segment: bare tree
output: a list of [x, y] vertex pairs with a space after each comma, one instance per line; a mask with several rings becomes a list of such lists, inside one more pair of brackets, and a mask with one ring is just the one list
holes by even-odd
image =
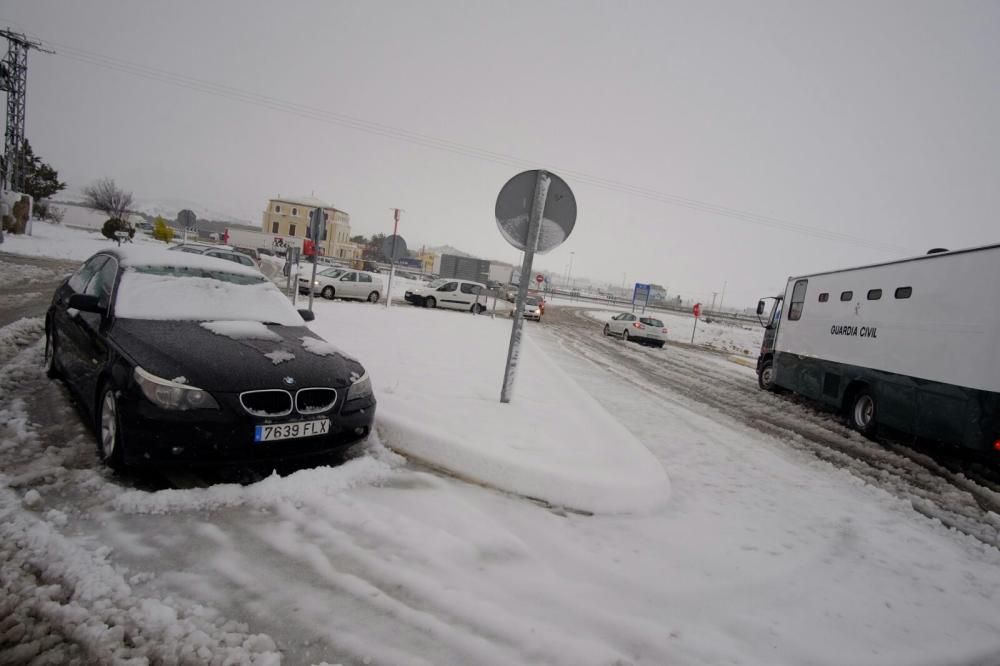
[[103, 178], [88, 186], [83, 191], [86, 206], [105, 213], [111, 218], [125, 221], [126, 217], [133, 207], [133, 196], [131, 192], [127, 192], [117, 187], [113, 179]]

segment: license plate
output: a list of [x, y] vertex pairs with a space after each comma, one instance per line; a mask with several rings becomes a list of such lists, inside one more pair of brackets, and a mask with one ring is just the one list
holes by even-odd
[[259, 442], [307, 437], [328, 434], [330, 430], [330, 419], [321, 419], [317, 420], [269, 425], [259, 425], [255, 427], [254, 441]]

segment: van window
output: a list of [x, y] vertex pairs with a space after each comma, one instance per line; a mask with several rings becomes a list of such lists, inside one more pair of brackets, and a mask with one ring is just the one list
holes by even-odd
[[478, 294], [480, 290], [478, 285], [470, 283], [461, 283], [460, 288], [461, 292], [467, 294]]
[[894, 294], [896, 299], [907, 299], [911, 297], [912, 293], [912, 287], [906, 286], [908, 287], [901, 287], [896, 289]]
[[844, 302], [853, 300], [853, 291], [843, 291], [840, 296], [840, 301]]
[[819, 302], [828, 302], [829, 298], [829, 293], [825, 292], [819, 294], [818, 299]]
[[458, 282], [450, 282], [437, 289], [437, 291], [442, 292], [453, 292], [457, 291], [458, 286]]
[[789, 308], [788, 320], [799, 320], [802, 316], [808, 280], [798, 280], [794, 285]]
[[867, 296], [867, 300], [879, 300], [882, 295], [882, 289], [873, 289], [868, 291]]

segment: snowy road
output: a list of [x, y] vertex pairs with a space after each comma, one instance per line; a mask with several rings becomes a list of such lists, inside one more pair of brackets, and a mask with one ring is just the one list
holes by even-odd
[[757, 389], [755, 370], [734, 362], [734, 357], [692, 349], [686, 345], [672, 345], [661, 351], [602, 336], [599, 323], [584, 315], [585, 309], [551, 308], [544, 325], [565, 349], [587, 359], [608, 372], [636, 383], [658, 398], [702, 412], [730, 418], [851, 472], [861, 479], [910, 502], [916, 510], [993, 546], [1000, 546], [1000, 486], [994, 485], [995, 474], [980, 470], [986, 478], [967, 479], [977, 468], [966, 464], [964, 472], [954, 473], [932, 458], [885, 439], [877, 444], [848, 429], [837, 415], [819, 410], [815, 405], [803, 404], [791, 396], [768, 394]]
[[53, 292], [65, 275], [74, 271], [80, 265], [78, 261], [29, 256], [23, 256], [0, 252], [0, 313], [0, 327], [4, 326], [25, 317], [42, 315], [51, 300]]
[[[877, 449], [811, 409], [756, 391], [752, 371], [717, 354], [674, 347], [650, 351], [601, 337], [596, 323], [554, 308], [541, 326], [528, 325], [528, 335], [639, 438], [670, 474], [674, 494], [668, 506], [649, 515], [587, 516], [547, 509], [524, 499], [456, 480], [406, 462], [373, 440], [345, 465], [305, 470], [247, 485], [209, 484], [189, 478], [183, 488], [163, 489], [142, 477], [110, 475], [98, 465], [94, 442], [61, 386], [42, 375], [41, 320], [21, 320], [0, 331], [0, 663], [108, 662], [143, 657], [155, 663], [418, 664], [955, 664], [1000, 662], [1000, 627], [994, 610], [1000, 597], [1000, 551], [984, 543], [996, 540], [996, 522], [963, 490], [899, 455]], [[960, 527], [957, 532], [922, 514], [935, 515]], [[462, 314], [440, 312], [442, 323]]]

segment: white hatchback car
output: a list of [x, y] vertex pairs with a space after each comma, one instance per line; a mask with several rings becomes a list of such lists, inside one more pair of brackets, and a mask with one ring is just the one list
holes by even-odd
[[[338, 268], [326, 268], [317, 272], [313, 287], [313, 293], [328, 299], [336, 298], [366, 300], [373, 303], [377, 303], [384, 291], [381, 277], [368, 272]], [[312, 267], [307, 265], [304, 272], [300, 272], [298, 281], [300, 294], [308, 294]]]
[[668, 331], [661, 320], [650, 317], [638, 316], [632, 313], [622, 313], [613, 317], [603, 328], [604, 335], [612, 335], [620, 337], [626, 341], [632, 341], [662, 348], [667, 339]]
[[433, 281], [422, 287], [416, 288], [405, 292], [405, 300], [415, 305], [431, 308], [438, 307], [471, 311], [478, 314], [486, 310], [485, 285], [474, 281], [446, 278], [442, 278]]

